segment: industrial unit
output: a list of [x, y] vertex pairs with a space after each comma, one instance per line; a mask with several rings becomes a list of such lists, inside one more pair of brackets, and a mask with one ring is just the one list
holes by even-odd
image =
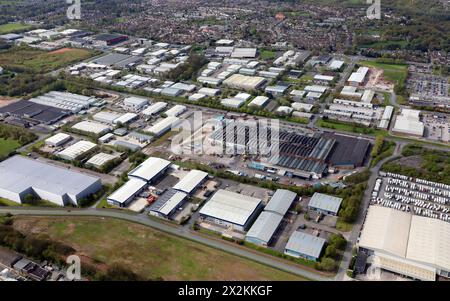
[[190, 194], [196, 189], [207, 179], [208, 175], [208, 173], [198, 170], [191, 170], [188, 174], [181, 179], [173, 188], [180, 191]]
[[141, 110], [148, 104], [148, 100], [143, 98], [135, 97], [128, 97], [124, 99], [123, 104], [124, 108], [127, 110], [135, 112], [139, 112]]
[[262, 200], [230, 191], [219, 189], [200, 210], [200, 214], [203, 220], [227, 227], [231, 227], [236, 230], [241, 231], [246, 231], [257, 217], [263, 208]]
[[90, 133], [100, 136], [105, 134], [110, 131], [112, 130], [109, 126], [96, 122], [88, 120], [86, 120], [78, 123], [72, 126], [72, 129], [78, 130], [83, 132]]
[[188, 194], [184, 192], [179, 191], [175, 189], [169, 189], [160, 196], [147, 210], [151, 216], [152, 215], [168, 219], [170, 219], [173, 214], [187, 201]]
[[320, 193], [314, 193], [308, 204], [308, 209], [313, 210], [323, 214], [337, 216], [343, 199], [341, 198], [336, 197]]
[[304, 258], [313, 261], [317, 261], [320, 257], [323, 249], [326, 243], [326, 239], [298, 231], [295, 231], [290, 237], [285, 247], [285, 254], [293, 257], [300, 258]]
[[53, 147], [57, 147], [61, 146], [67, 142], [72, 138], [71, 136], [65, 133], [58, 133], [50, 137], [45, 140], [45, 144], [50, 146]]
[[128, 178], [135, 178], [143, 180], [150, 183], [154, 181], [159, 178], [159, 176], [163, 174], [170, 166], [171, 162], [163, 159], [154, 157], [150, 157], [134, 169], [128, 173]]
[[155, 137], [159, 137], [163, 135], [169, 131], [178, 124], [180, 120], [178, 117], [168, 116], [155, 124], [152, 126], [146, 129], [147, 132], [152, 133]]
[[394, 127], [392, 131], [396, 133], [414, 136], [423, 137], [425, 128], [424, 123], [420, 121], [420, 111], [416, 110], [407, 109], [403, 108], [400, 115], [397, 116], [395, 122]]
[[120, 156], [104, 153], [98, 153], [89, 159], [86, 163], [86, 165], [90, 165], [96, 167], [96, 168], [100, 168], [106, 164], [107, 163], [118, 158]]
[[148, 183], [142, 179], [134, 178], [130, 178], [127, 182], [109, 196], [107, 198], [107, 203], [113, 206], [122, 207], [127, 207], [133, 200], [133, 199], [145, 189]]
[[245, 240], [252, 243], [262, 246], [269, 246], [285, 215], [295, 200], [297, 196], [294, 192], [282, 189], [278, 189], [274, 194], [264, 209], [250, 229], [247, 234]]
[[0, 197], [8, 199], [18, 203], [23, 203], [28, 195], [33, 195], [61, 206], [72, 204], [78, 206], [78, 201], [100, 190], [102, 186], [101, 180], [99, 178], [66, 169], [16, 155], [0, 163]]
[[89, 141], [81, 140], [83, 141], [79, 141], [63, 150], [57, 154], [60, 157], [66, 160], [72, 161], [77, 159], [87, 154], [96, 148], [97, 146], [96, 144]]

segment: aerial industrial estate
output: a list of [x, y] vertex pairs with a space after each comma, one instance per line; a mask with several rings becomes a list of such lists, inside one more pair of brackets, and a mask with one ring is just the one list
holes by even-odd
[[[243, 271], [256, 262], [282, 280], [295, 276], [299, 279], [351, 281], [358, 280], [408, 280], [441, 281], [450, 279], [450, 98], [448, 74], [437, 74], [436, 67], [449, 70], [444, 50], [437, 62], [435, 48], [426, 62], [406, 51], [407, 57], [396, 56], [402, 51], [386, 49], [383, 56], [375, 56], [367, 49], [351, 52], [343, 49], [307, 47], [303, 39], [307, 33], [319, 36], [322, 26], [298, 34], [303, 38], [289, 40], [285, 32], [293, 15], [280, 11], [273, 19], [280, 32], [277, 41], [256, 41], [224, 30], [223, 20], [213, 18], [217, 24], [198, 24], [207, 40], [175, 34], [147, 36], [137, 29], [95, 28], [82, 23], [44, 24], [36, 20], [9, 20], [0, 26], [0, 77], [2, 86], [0, 97], [0, 280], [30, 280], [37, 281], [74, 280], [64, 272], [64, 261], [70, 255], [84, 254], [80, 262], [90, 267], [78, 280], [114, 280], [118, 274], [131, 280], [165, 279], [174, 280], [203, 279], [177, 265], [178, 272], [159, 271], [149, 264], [151, 272], [117, 258], [91, 253], [90, 242], [111, 240], [114, 233], [99, 237], [105, 221], [144, 225], [139, 231], [153, 231], [157, 234], [138, 233], [159, 249], [157, 235], [179, 239], [184, 248], [210, 248], [241, 261]], [[8, 234], [46, 245], [47, 250], [10, 241]], [[124, 244], [135, 234], [121, 232], [116, 235]], [[330, 41], [317, 38], [317, 45], [327, 45]], [[39, 242], [39, 231], [45, 232], [45, 241]], [[340, 27], [341, 20], [336, 19], [332, 28]], [[213, 12], [207, 10], [202, 13], [210, 17]], [[243, 274], [242, 280], [255, 280]], [[30, 229], [30, 223], [36, 223], [36, 229]], [[362, 13], [360, 22], [368, 18]]]

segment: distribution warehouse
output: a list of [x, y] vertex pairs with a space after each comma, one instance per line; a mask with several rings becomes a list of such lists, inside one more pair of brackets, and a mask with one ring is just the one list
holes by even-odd
[[102, 186], [101, 180], [99, 178], [83, 174], [30, 159], [19, 156], [14, 156], [0, 163], [0, 197], [8, 199], [18, 203], [24, 202], [27, 195], [33, 195], [61, 206], [71, 204], [78, 205], [78, 201], [100, 190]]
[[233, 192], [221, 189], [217, 191], [205, 205], [200, 209], [200, 214], [205, 221], [209, 221], [227, 227], [232, 227], [236, 230], [241, 231], [246, 231], [255, 219], [262, 209], [263, 205], [261, 200], [256, 198]]
[[450, 278], [450, 223], [436, 219], [415, 215], [390, 208], [372, 205], [369, 208], [361, 235], [359, 241], [359, 251], [373, 256], [380, 268], [416, 279], [428, 281], [435, 281], [437, 275]]

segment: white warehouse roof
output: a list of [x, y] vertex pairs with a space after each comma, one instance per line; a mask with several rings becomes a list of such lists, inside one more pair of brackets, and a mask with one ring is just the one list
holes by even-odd
[[71, 127], [75, 129], [85, 132], [97, 134], [101, 134], [110, 131], [110, 127], [106, 125], [97, 122], [89, 121], [82, 121]]
[[125, 124], [127, 124], [136, 118], [137, 118], [138, 115], [134, 113], [125, 113], [118, 118], [114, 120], [114, 124], [120, 123]]
[[405, 134], [413, 135], [422, 137], [424, 133], [424, 123], [420, 121], [419, 114], [420, 116], [420, 111], [407, 109], [402, 109], [401, 114], [397, 116], [393, 130], [393, 131]]
[[269, 98], [265, 96], [256, 96], [249, 104], [249, 106], [264, 107], [269, 102]]
[[104, 165], [106, 163], [119, 157], [116, 155], [109, 154], [105, 153], [100, 153], [95, 155], [88, 160], [86, 164], [90, 164], [96, 166], [96, 167], [100, 167]]
[[163, 134], [163, 133], [172, 129], [172, 127], [176, 126], [177, 124], [180, 120], [178, 117], [168, 116], [155, 124], [146, 130], [147, 131], [154, 134], [154, 135], [159, 136]]
[[97, 146], [96, 144], [89, 141], [82, 140], [68, 147], [62, 151], [58, 153], [58, 156], [64, 159], [70, 160], [74, 160], [80, 156], [90, 151], [96, 147]]
[[147, 184], [147, 182], [139, 179], [134, 178], [130, 178], [130, 180], [128, 181], [122, 186], [117, 190], [110, 195], [107, 199], [122, 204], [126, 202], [137, 193], [144, 188]]
[[185, 112], [187, 109], [187, 107], [183, 105], [175, 105], [175, 106], [165, 112], [166, 115], [169, 116], [177, 117], [178, 116]]
[[192, 170], [172, 188], [188, 193], [191, 193], [208, 175], [208, 173], [198, 170]]
[[57, 146], [67, 141], [71, 138], [71, 136], [65, 133], [58, 133], [46, 139], [45, 142], [46, 144], [53, 145]]
[[164, 102], [158, 102], [150, 106], [143, 111], [142, 112], [143, 115], [147, 115], [149, 116], [158, 114], [160, 112], [166, 108], [168, 104]]
[[256, 198], [237, 193], [230, 191], [220, 189], [214, 194], [208, 202], [204, 205], [200, 211], [200, 214], [223, 220], [238, 225], [245, 225], [245, 224], [257, 208], [261, 203], [261, 200]]
[[17, 198], [13, 199], [12, 195], [17, 196], [21, 194], [24, 198], [24, 194], [31, 188], [39, 195], [43, 193], [42, 197], [61, 205], [61, 200], [67, 197], [74, 203], [80, 198], [95, 192], [101, 188], [101, 182], [99, 178], [77, 172], [45, 163], [23, 157], [17, 155], [6, 160], [0, 163], [0, 197], [9, 198], [19, 203]]
[[150, 181], [172, 164], [168, 161], [160, 158], [150, 157], [145, 161], [130, 172], [128, 174], [129, 177], [136, 178], [144, 180], [148, 182]]
[[[436, 219], [414, 215], [390, 208], [372, 205], [369, 208], [359, 242], [359, 246], [365, 248], [393, 255], [396, 261], [405, 262], [410, 266], [417, 266], [424, 265], [435, 270], [437, 269], [450, 270], [450, 223]], [[404, 274], [414, 273], [415, 269], [407, 269]], [[411, 275], [409, 276], [419, 277], [424, 275]]]

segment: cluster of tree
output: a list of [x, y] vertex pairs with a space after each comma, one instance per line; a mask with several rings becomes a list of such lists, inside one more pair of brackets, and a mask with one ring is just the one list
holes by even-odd
[[24, 145], [28, 144], [32, 142], [38, 138], [35, 134], [23, 128], [15, 126], [4, 124], [0, 124], [0, 138], [16, 140], [17, 141], [22, 145]]
[[339, 210], [338, 216], [345, 222], [349, 223], [353, 223], [356, 219], [358, 215], [361, 202], [363, 198], [365, 191], [367, 187], [367, 182], [370, 177], [370, 172], [367, 168], [363, 171], [350, 176], [345, 179], [345, 183], [349, 186], [341, 190], [337, 193], [339, 197], [343, 198], [340, 211]]
[[48, 260], [57, 264], [61, 265], [65, 264], [64, 260], [65, 256], [75, 253], [75, 249], [62, 243], [39, 237], [32, 235], [25, 235], [14, 228], [10, 218], [10, 222], [6, 224], [0, 224], [0, 245], [11, 249], [28, 257], [38, 260]]
[[196, 75], [203, 66], [208, 63], [208, 60], [202, 55], [191, 53], [186, 61], [182, 64], [172, 70], [167, 74], [167, 78], [176, 81], [184, 81], [194, 79]]
[[337, 268], [337, 261], [340, 255], [339, 253], [344, 250], [347, 243], [345, 239], [342, 235], [338, 234], [333, 234], [329, 237], [326, 249], [325, 248], [324, 254], [320, 261], [315, 264], [315, 268], [318, 270], [329, 271], [335, 271]]
[[145, 161], [147, 159], [147, 155], [140, 151], [139, 151], [132, 154], [128, 157], [129, 162], [135, 165], [138, 165]]
[[412, 144], [405, 147], [401, 155], [405, 157], [417, 156], [418, 158], [419, 166], [409, 166], [397, 161], [390, 162], [383, 165], [382, 170], [388, 172], [396, 173], [412, 177], [425, 179], [431, 181], [443, 183], [450, 185], [450, 158], [447, 152], [438, 150], [434, 150], [421, 147], [421, 146]]
[[11, 97], [18, 96], [23, 96], [33, 92], [39, 91], [48, 85], [49, 85], [55, 81], [50, 77], [45, 75], [35, 74], [29, 74], [25, 73], [17, 74], [7, 72], [4, 76], [0, 76], [0, 95], [6, 95]]

